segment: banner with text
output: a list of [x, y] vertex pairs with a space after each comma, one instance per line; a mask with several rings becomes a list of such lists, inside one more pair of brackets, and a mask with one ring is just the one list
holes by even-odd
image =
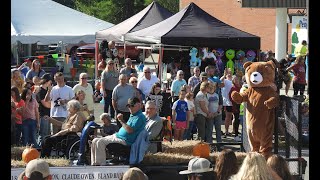
[[[84, 180], [88, 179], [93, 180], [119, 180], [122, 176], [130, 167], [128, 166], [82, 166], [78, 167], [50, 167], [50, 171], [52, 176], [52, 180]], [[11, 180], [17, 180], [20, 173], [26, 168], [12, 168], [11, 171]]]
[[308, 17], [306, 16], [292, 16], [292, 35], [291, 39], [292, 41], [291, 46], [292, 44], [291, 53], [293, 54], [296, 48], [300, 45], [302, 44], [300, 43], [304, 40], [308, 41]]

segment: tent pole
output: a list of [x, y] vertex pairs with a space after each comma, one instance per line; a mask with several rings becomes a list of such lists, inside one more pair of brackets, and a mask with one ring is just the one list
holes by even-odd
[[126, 56], [126, 46], [125, 39], [125, 35], [123, 35], [124, 49], [124, 59], [128, 58]]
[[158, 74], [159, 77], [161, 87], [162, 85], [162, 62], [163, 54], [163, 50], [162, 46], [160, 46], [159, 53], [158, 69], [159, 75]]
[[95, 74], [94, 72], [95, 76], [95, 80], [97, 80], [98, 72], [98, 65], [97, 60], [98, 62], [98, 54], [99, 44], [97, 39], [95, 42]]
[[16, 63], [18, 67], [20, 61], [19, 56], [19, 52], [18, 43], [16, 40], [16, 43], [14, 45], [16, 49], [16, 52], [15, 52], [17, 56], [16, 55], [17, 59], [16, 57]]

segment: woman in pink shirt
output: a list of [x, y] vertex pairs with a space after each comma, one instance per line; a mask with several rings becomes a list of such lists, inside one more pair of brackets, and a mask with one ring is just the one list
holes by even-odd
[[296, 62], [285, 70], [288, 71], [292, 70], [294, 75], [293, 80], [293, 82], [294, 96], [298, 95], [298, 92], [300, 92], [300, 96], [304, 94], [306, 84], [306, 75], [305, 60], [303, 56], [298, 56], [295, 61]]
[[24, 100], [22, 100], [20, 95], [19, 92], [18, 88], [16, 86], [12, 86], [11, 89], [11, 101], [14, 102], [15, 106], [16, 117], [15, 126], [15, 143], [17, 146], [21, 145], [21, 139], [24, 137], [21, 137], [22, 133], [22, 109], [24, 106], [25, 105]]
[[40, 127], [39, 114], [39, 106], [38, 102], [34, 99], [32, 97], [32, 93], [31, 89], [27, 88], [24, 88], [21, 95], [21, 99], [25, 101], [25, 105], [22, 111], [23, 112], [22, 117], [22, 125], [23, 141], [23, 145], [32, 144], [37, 148], [38, 146], [37, 139], [36, 141], [36, 136], [37, 132]]

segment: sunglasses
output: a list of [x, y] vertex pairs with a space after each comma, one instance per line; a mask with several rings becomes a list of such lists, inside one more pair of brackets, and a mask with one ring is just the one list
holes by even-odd
[[137, 83], [139, 81], [131, 81], [131, 83]]

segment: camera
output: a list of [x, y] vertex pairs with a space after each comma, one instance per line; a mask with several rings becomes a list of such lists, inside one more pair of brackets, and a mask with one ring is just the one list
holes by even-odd
[[56, 107], [60, 106], [59, 100], [62, 99], [60, 97], [58, 98], [53, 102], [55, 103], [54, 107]]

